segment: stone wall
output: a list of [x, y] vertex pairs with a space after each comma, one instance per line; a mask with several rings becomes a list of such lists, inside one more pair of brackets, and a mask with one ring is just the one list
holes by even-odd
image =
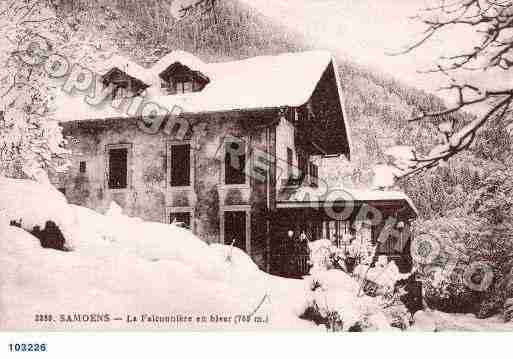
[[[266, 152], [275, 148], [276, 131], [271, 122], [276, 114], [251, 115], [237, 112], [229, 115], [224, 114], [206, 115], [187, 119], [190, 125], [185, 138], [190, 140], [192, 151], [193, 182], [191, 188], [173, 188], [169, 186], [169, 171], [168, 144], [177, 139], [161, 130], [155, 134], [149, 134], [140, 130], [136, 121], [131, 119], [72, 122], [64, 124], [64, 134], [70, 137], [70, 145], [73, 152], [72, 165], [67, 174], [55, 180], [57, 188], [65, 189], [66, 196], [71, 203], [82, 205], [104, 213], [112, 201], [118, 203], [127, 215], [139, 217], [145, 220], [161, 222], [168, 221], [169, 210], [174, 207], [192, 209], [194, 232], [208, 242], [220, 242], [222, 238], [220, 231], [220, 222], [224, 209], [242, 208], [250, 213], [251, 222], [251, 253], [256, 262], [264, 268], [266, 263], [266, 216], [268, 205], [268, 193], [275, 193], [268, 186], [268, 176], [264, 175], [265, 180], [250, 177], [246, 185], [225, 186], [223, 179], [224, 143], [226, 135], [246, 139], [250, 149]], [[129, 144], [128, 189], [109, 190], [107, 181], [108, 167], [107, 146]], [[82, 174], [79, 169], [82, 161], [86, 161], [86, 171]], [[254, 166], [254, 156], [248, 156], [249, 168]]]

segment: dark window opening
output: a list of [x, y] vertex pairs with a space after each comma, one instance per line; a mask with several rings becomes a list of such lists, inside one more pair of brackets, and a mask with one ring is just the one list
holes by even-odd
[[308, 119], [309, 112], [307, 106], [303, 106], [298, 109], [298, 117], [297, 121], [300, 122], [306, 122]]
[[304, 154], [300, 152], [298, 156], [298, 161], [299, 172], [299, 177], [302, 181], [308, 173], [308, 162], [307, 158]]
[[127, 188], [127, 170], [128, 150], [125, 148], [121, 148], [119, 149], [113, 149], [109, 150], [109, 189], [122, 189]]
[[246, 147], [244, 142], [240, 141], [241, 142], [227, 142], [225, 145], [225, 184], [229, 185], [240, 184], [246, 184], [245, 166], [246, 168]]
[[311, 185], [318, 186], [319, 181], [318, 180], [319, 174], [318, 170], [318, 166], [313, 163], [310, 163], [310, 179]]
[[168, 92], [172, 94], [183, 94], [202, 91], [201, 90], [202, 88], [200, 84], [195, 81], [187, 80], [180, 80], [163, 86], [168, 88]]
[[81, 173], [85, 173], [86, 171], [86, 163], [85, 161], [81, 161], [79, 164], [79, 172]]
[[190, 144], [182, 144], [180, 145], [172, 145], [170, 157], [171, 157], [171, 165], [170, 169], [171, 173], [171, 179], [170, 183], [172, 187], [189, 186], [192, 184], [190, 179], [191, 175]]
[[169, 78], [166, 80], [161, 80], [161, 88], [166, 89], [169, 94], [183, 94], [201, 91], [205, 85], [198, 81], [193, 78]]
[[293, 153], [292, 149], [288, 148], [287, 149], [287, 179], [291, 179], [293, 176]]
[[170, 223], [173, 223], [177, 225], [182, 226], [188, 229], [191, 229], [191, 213], [189, 212], [176, 212], [170, 214]]
[[296, 113], [297, 113], [295, 108], [289, 108], [287, 113], [286, 118], [287, 118], [289, 122], [294, 124], [296, 120]]
[[120, 99], [133, 97], [133, 95], [134, 95], [128, 82], [124, 83], [117, 83], [113, 89], [113, 98]]
[[241, 250], [246, 251], [246, 211], [224, 211], [224, 240], [225, 244], [230, 245], [233, 243], [234, 246], [241, 249]]
[[181, 83], [182, 92], [184, 93], [188, 93], [193, 92], [193, 82], [191, 81], [188, 81]]
[[267, 183], [269, 179], [268, 176], [268, 171], [272, 163], [269, 155], [265, 153], [266, 154], [255, 154], [256, 162], [252, 169], [254, 176], [255, 180], [260, 184]]

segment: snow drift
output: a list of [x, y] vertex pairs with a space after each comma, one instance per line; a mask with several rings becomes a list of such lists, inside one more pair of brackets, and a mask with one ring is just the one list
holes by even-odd
[[[2, 315], [0, 325], [2, 329], [182, 329], [241, 329], [312, 328], [313, 324], [297, 318], [305, 306], [306, 290], [302, 281], [277, 278], [262, 272], [245, 253], [235, 248], [218, 244], [209, 246], [187, 230], [173, 225], [146, 222], [125, 216], [113, 205], [105, 216], [83, 207], [69, 205], [63, 195], [49, 186], [27, 181], [0, 179], [0, 266], [2, 270], [0, 285]], [[50, 219], [61, 228], [72, 250], [68, 252], [42, 248], [38, 239], [26, 231], [37, 225], [42, 225]], [[92, 313], [109, 314], [109, 320], [100, 322], [67, 320], [69, 315]], [[36, 314], [52, 314], [53, 321], [48, 322], [36, 321]], [[160, 317], [162, 321], [141, 321], [142, 315]], [[21, 221], [22, 228], [9, 226], [11, 220]], [[192, 317], [192, 322], [172, 321], [182, 317]], [[236, 324], [236, 316], [243, 316], [250, 319]], [[131, 315], [139, 319], [128, 323], [126, 317]], [[230, 318], [230, 321], [217, 321], [217, 317]], [[206, 322], [196, 322], [200, 318], [206, 318]]]

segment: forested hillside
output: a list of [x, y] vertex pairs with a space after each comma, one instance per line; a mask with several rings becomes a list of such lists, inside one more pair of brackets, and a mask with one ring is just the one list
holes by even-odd
[[58, 6], [58, 13], [76, 28], [90, 28], [92, 34], [97, 33], [109, 34], [114, 40], [118, 48], [140, 62], [154, 61], [167, 52], [178, 49], [193, 53], [208, 62], [301, 50], [314, 47], [304, 37], [274, 22], [262, 15], [256, 15], [254, 10], [236, 0], [217, 0], [214, 12], [194, 14], [178, 21], [170, 12], [172, 1], [154, 0], [142, 2], [134, 0], [63, 0]]

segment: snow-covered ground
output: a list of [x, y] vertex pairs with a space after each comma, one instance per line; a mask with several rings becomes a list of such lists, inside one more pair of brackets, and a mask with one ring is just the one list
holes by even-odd
[[[1, 329], [63, 329], [67, 328], [88, 329], [134, 328], [165, 329], [175, 328], [186, 329], [312, 329], [314, 325], [297, 317], [304, 309], [307, 289], [302, 281], [271, 276], [259, 270], [247, 255], [236, 248], [220, 245], [209, 246], [187, 230], [171, 225], [145, 222], [122, 215], [120, 209], [113, 206], [105, 216], [85, 208], [69, 205], [57, 191], [46, 190], [40, 185], [34, 185], [27, 181], [4, 180], [0, 181], [0, 209], [2, 213], [0, 223], [0, 306], [2, 314], [0, 324]], [[38, 240], [26, 231], [9, 225], [11, 219], [21, 220], [23, 227], [38, 225], [44, 226], [44, 221], [55, 217], [62, 228], [71, 251], [66, 252], [42, 248]], [[76, 314], [110, 314], [110, 322], [75, 322], [61, 321], [60, 315]], [[180, 316], [193, 318], [192, 322], [157, 323], [139, 320], [143, 314], [181, 320]], [[53, 314], [53, 322], [36, 322], [36, 314]], [[239, 315], [253, 314], [250, 323], [234, 323]], [[134, 315], [139, 321], [127, 323], [126, 315]], [[230, 318], [230, 322], [212, 320], [211, 316]], [[207, 322], [197, 322], [197, 317], [206, 316]], [[16, 191], [20, 197], [16, 202], [11, 190]], [[255, 323], [256, 316], [265, 323]], [[122, 321], [114, 321], [113, 317], [122, 317]], [[27, 193], [31, 195], [30, 200], [22, 196]]]
[[436, 326], [436, 330], [441, 332], [446, 331], [513, 331], [513, 322], [505, 323], [503, 319], [499, 316], [486, 319], [479, 319], [472, 314], [452, 314], [435, 311], [427, 313], [434, 321]]
[[[362, 295], [360, 284], [355, 278], [339, 270], [321, 270], [321, 260], [305, 280], [285, 279], [262, 272], [246, 254], [237, 248], [218, 244], [208, 245], [187, 230], [173, 225], [146, 222], [123, 215], [121, 208], [114, 204], [105, 215], [83, 207], [69, 205], [63, 195], [50, 186], [27, 181], [0, 178], [0, 330], [25, 329], [84, 329], [227, 330], [324, 330], [324, 326], [316, 326], [313, 322], [300, 319], [306, 308], [317, 308], [321, 315], [328, 316], [336, 312], [344, 324], [344, 330], [365, 318], [368, 330], [394, 330], [378, 299]], [[513, 330], [513, 324], [505, 324], [498, 318], [479, 320], [474, 317], [433, 312], [419, 312], [412, 330]], [[35, 226], [43, 228], [47, 220], [53, 220], [61, 229], [66, 239], [67, 252], [42, 248], [39, 240], [28, 232]], [[13, 220], [21, 224], [22, 229], [9, 224]], [[44, 315], [52, 315], [51, 321], [46, 321]]]
[[[1, 325], [3, 329], [66, 328], [85, 328], [98, 329], [115, 328], [188, 329], [257, 327], [288, 328], [310, 328], [311, 324], [299, 320], [292, 308], [301, 308], [304, 289], [301, 282], [270, 277], [258, 271], [237, 275], [236, 264], [218, 267], [216, 275], [203, 275], [200, 269], [172, 257], [147, 259], [133, 254], [130, 249], [116, 253], [115, 246], [98, 249], [97, 253], [63, 252], [41, 248], [37, 240], [22, 230], [14, 227], [4, 228], [1, 233], [1, 239], [9, 238], [1, 242], [0, 264], [2, 269], [1, 289], [2, 311]], [[210, 322], [210, 314], [233, 318], [239, 314], [251, 314], [265, 295], [269, 295], [256, 314], [270, 319], [268, 325]], [[129, 314], [139, 317], [143, 314], [162, 316], [193, 316], [193, 323], [127, 323], [125, 317]], [[58, 315], [76, 313], [110, 313], [111, 319], [110, 323], [68, 323], [59, 321]], [[47, 323], [35, 322], [35, 314], [54, 314], [56, 322]], [[204, 315], [209, 317], [207, 323], [196, 323], [196, 317]], [[123, 317], [123, 321], [111, 321], [115, 316]]]

